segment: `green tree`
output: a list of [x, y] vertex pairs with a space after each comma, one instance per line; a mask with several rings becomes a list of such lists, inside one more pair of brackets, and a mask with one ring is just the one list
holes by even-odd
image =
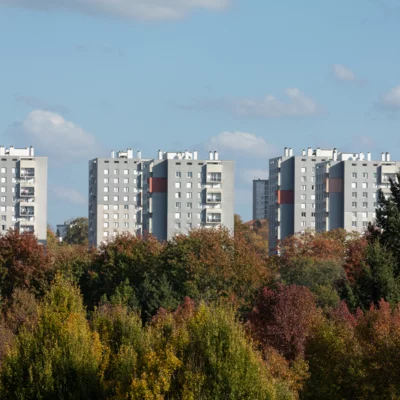
[[91, 332], [82, 303], [78, 289], [59, 277], [51, 288], [40, 306], [38, 324], [34, 330], [22, 329], [15, 340], [14, 344], [4, 358], [0, 373], [0, 399], [93, 399], [102, 398], [100, 379], [102, 358], [102, 347], [97, 334]]
[[65, 237], [64, 238], [64, 242], [68, 244], [75, 244], [88, 245], [88, 218], [76, 218], [68, 225]]

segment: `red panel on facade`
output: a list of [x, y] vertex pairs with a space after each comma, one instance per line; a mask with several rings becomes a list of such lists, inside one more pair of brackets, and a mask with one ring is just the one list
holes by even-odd
[[329, 183], [328, 188], [328, 192], [331, 193], [339, 193], [343, 192], [343, 179], [339, 178], [330, 178], [328, 182]]
[[278, 190], [277, 193], [277, 203], [280, 204], [294, 204], [294, 192], [291, 190]]
[[149, 178], [149, 192], [152, 193], [166, 193], [167, 191], [167, 179], [165, 178], [156, 178], [152, 177], [154, 178]]

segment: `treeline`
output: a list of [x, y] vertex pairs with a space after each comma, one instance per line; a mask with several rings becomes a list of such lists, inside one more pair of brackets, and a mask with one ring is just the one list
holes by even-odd
[[0, 399], [162, 399], [395, 399], [400, 397], [400, 207], [399, 185], [392, 182], [392, 196], [387, 199], [380, 195], [376, 224], [363, 236], [337, 231], [320, 234], [309, 232], [286, 239], [280, 244], [279, 255], [269, 257], [265, 238], [266, 228], [258, 224], [248, 228], [237, 217], [234, 237], [224, 230], [197, 230], [164, 243], [150, 237], [119, 236], [97, 250], [88, 250], [86, 245], [58, 243], [50, 231], [47, 247], [40, 246], [33, 236], [10, 231], [0, 239], [0, 282], [1, 304], [0, 331]]

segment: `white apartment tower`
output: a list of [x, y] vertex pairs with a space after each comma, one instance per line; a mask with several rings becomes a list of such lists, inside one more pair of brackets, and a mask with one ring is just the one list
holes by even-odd
[[47, 233], [47, 157], [35, 157], [33, 147], [19, 149], [14, 147], [6, 148], [0, 145], [0, 233], [4, 234], [10, 229], [17, 229], [20, 233], [27, 232], [35, 234], [40, 243], [46, 243]]
[[223, 161], [219, 159], [218, 152], [210, 152], [208, 159], [199, 160], [197, 152], [164, 152], [160, 150], [157, 158], [142, 158], [140, 150], [134, 159], [133, 149], [129, 149], [125, 152], [112, 152], [110, 158], [97, 158], [89, 162], [89, 244], [96, 246], [118, 234], [126, 232], [136, 235], [151, 233], [160, 240], [167, 240], [179, 233], [187, 234], [192, 228], [225, 226], [233, 232], [234, 224], [234, 161]]
[[400, 167], [400, 163], [391, 161], [389, 153], [382, 153], [381, 160], [374, 162], [370, 153], [340, 153], [336, 148], [325, 150], [319, 148], [303, 150], [301, 155], [295, 156], [291, 148], [285, 148], [283, 156], [271, 159], [269, 163], [270, 174], [269, 183], [269, 190], [270, 200], [268, 213], [270, 230], [269, 237], [270, 251], [274, 251], [279, 241], [288, 236], [310, 229], [322, 232], [340, 228], [350, 231], [365, 232], [370, 222], [374, 220], [377, 203], [378, 191], [382, 189], [385, 194], [389, 194], [389, 179], [394, 178]]

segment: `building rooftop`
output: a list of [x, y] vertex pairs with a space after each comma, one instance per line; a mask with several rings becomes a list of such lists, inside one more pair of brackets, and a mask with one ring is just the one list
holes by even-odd
[[9, 146], [11, 147], [7, 148], [4, 146], [0, 146], [0, 156], [24, 156], [33, 157], [34, 155], [34, 149], [32, 146], [25, 148], [16, 148], [13, 146]]
[[[191, 152], [186, 150], [184, 151], [171, 152], [167, 152], [160, 150], [158, 152], [158, 160], [198, 160], [198, 151], [193, 151]], [[133, 154], [134, 154], [133, 150], [130, 148], [125, 151], [111, 151], [111, 158], [121, 158], [134, 159]], [[208, 160], [215, 161], [219, 161], [219, 155], [217, 151], [210, 151], [208, 156]], [[136, 153], [136, 159], [142, 159], [142, 155], [140, 149]], [[152, 158], [148, 158], [149, 160]]]

